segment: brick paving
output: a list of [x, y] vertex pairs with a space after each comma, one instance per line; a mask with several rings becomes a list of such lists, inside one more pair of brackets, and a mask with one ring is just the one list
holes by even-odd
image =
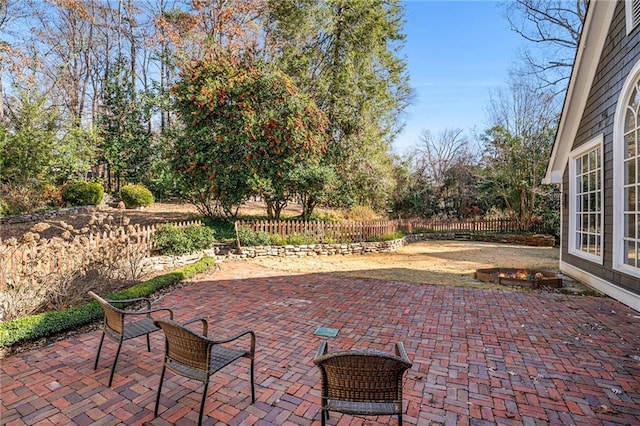
[[[319, 374], [312, 362], [320, 342], [328, 339], [330, 350], [357, 348], [391, 351], [395, 341], [403, 341], [413, 365], [404, 382], [406, 425], [640, 425], [640, 314], [609, 298], [460, 288], [340, 277], [326, 274], [293, 274], [277, 272], [245, 262], [223, 263], [222, 269], [173, 292], [154, 305], [175, 309], [177, 321], [199, 316], [209, 319], [215, 337], [227, 336], [245, 327], [257, 332], [256, 402], [251, 405], [247, 361], [237, 362], [215, 375], [206, 400], [204, 425], [319, 425]], [[197, 421], [202, 384], [167, 373], [158, 419], [152, 414], [163, 352], [163, 334], [152, 334], [152, 353], [147, 353], [144, 338], [125, 342], [111, 389], [106, 386], [115, 345], [108, 339], [97, 371], [91, 369], [101, 331], [93, 331], [65, 339], [49, 346], [9, 357], [1, 361], [0, 423], [10, 425], [139, 425], [191, 425]], [[393, 417], [361, 417], [332, 413], [328, 425], [360, 425], [393, 424]], [[317, 337], [313, 334], [318, 325], [340, 329], [336, 338]]]

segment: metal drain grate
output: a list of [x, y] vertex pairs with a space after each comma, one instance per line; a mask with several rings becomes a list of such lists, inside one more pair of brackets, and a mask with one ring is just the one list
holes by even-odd
[[326, 337], [335, 337], [338, 335], [339, 329], [324, 327], [320, 326], [315, 330], [314, 335], [316, 335]]

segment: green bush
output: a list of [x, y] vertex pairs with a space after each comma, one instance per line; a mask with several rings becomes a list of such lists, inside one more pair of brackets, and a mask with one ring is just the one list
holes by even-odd
[[215, 235], [213, 229], [203, 226], [193, 225], [181, 228], [172, 225], [162, 226], [154, 235], [153, 240], [155, 248], [161, 255], [179, 255], [191, 253], [210, 248], [214, 240]]
[[200, 226], [192, 225], [193, 226], [188, 226], [183, 229], [184, 234], [188, 237], [191, 242], [193, 247], [193, 251], [197, 251], [204, 250], [210, 248], [215, 240], [215, 233], [213, 229], [204, 226]]
[[67, 184], [62, 191], [62, 198], [67, 206], [74, 206], [97, 205], [102, 201], [104, 194], [104, 188], [99, 183], [83, 181], [75, 181]]
[[[0, 324], [0, 347], [9, 347], [16, 344], [49, 336], [54, 334], [71, 330], [99, 319], [103, 316], [102, 310], [97, 302], [93, 301], [82, 305], [63, 310], [46, 312], [17, 319]], [[205, 257], [197, 262], [179, 270], [147, 280], [117, 293], [105, 296], [108, 298], [117, 300], [142, 297], [147, 297], [154, 292], [163, 288], [194, 276], [215, 264], [215, 258]]]
[[220, 241], [228, 240], [235, 241], [236, 237], [236, 234], [233, 221], [231, 221], [225, 218], [217, 217], [203, 217], [201, 219], [204, 225], [214, 230], [216, 238]]
[[288, 239], [288, 244], [293, 245], [309, 245], [318, 243], [318, 241], [308, 236], [300, 234], [293, 234], [288, 236], [287, 241]]
[[382, 241], [388, 241], [400, 239], [404, 237], [406, 235], [401, 231], [396, 231], [391, 233], [385, 234], [382, 237]]
[[240, 226], [237, 231], [237, 236], [239, 240], [241, 245], [246, 246], [264, 246], [270, 244], [270, 235], [265, 232], [254, 232], [250, 227], [246, 226]]
[[148, 206], [154, 203], [154, 198], [152, 193], [147, 188], [142, 185], [138, 184], [130, 184], [122, 187], [119, 194], [122, 200], [127, 208], [134, 208], [142, 206]]
[[287, 241], [286, 237], [284, 237], [278, 234], [272, 234], [274, 235], [270, 235], [270, 245], [275, 246], [282, 246], [287, 245]]

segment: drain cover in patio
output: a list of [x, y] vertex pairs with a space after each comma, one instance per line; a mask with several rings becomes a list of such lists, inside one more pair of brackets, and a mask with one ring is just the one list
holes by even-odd
[[320, 326], [315, 330], [314, 334], [319, 336], [328, 337], [335, 337], [338, 335], [339, 329], [324, 327]]

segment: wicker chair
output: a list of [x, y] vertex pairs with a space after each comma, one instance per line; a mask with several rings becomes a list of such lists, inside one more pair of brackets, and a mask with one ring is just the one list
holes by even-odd
[[[154, 414], [157, 418], [162, 385], [167, 368], [182, 376], [203, 382], [204, 386], [200, 409], [198, 425], [202, 424], [203, 411], [211, 375], [240, 358], [249, 358], [250, 364], [251, 400], [255, 403], [254, 369], [255, 347], [255, 332], [248, 330], [243, 331], [229, 338], [218, 340], [207, 339], [208, 323], [204, 318], [196, 318], [181, 324], [170, 320], [158, 320], [154, 323], [164, 331], [166, 339], [165, 356], [155, 404]], [[235, 347], [224, 346], [223, 344], [232, 342], [247, 336], [250, 340], [249, 350], [242, 350]], [[197, 321], [201, 321], [203, 328], [203, 333], [199, 334], [190, 330], [184, 326]]]
[[402, 343], [396, 343], [395, 348], [396, 356], [378, 352], [353, 350], [327, 354], [328, 347], [327, 343], [323, 342], [314, 361], [321, 371], [321, 424], [325, 426], [325, 422], [329, 417], [329, 410], [348, 414], [367, 415], [398, 415], [398, 425], [402, 425], [403, 402], [402, 393], [402, 385], [404, 372], [412, 367]]
[[[99, 345], [94, 365], [94, 370], [97, 369], [99, 358], [105, 335], [113, 339], [118, 342], [118, 346], [113, 363], [109, 379], [108, 386], [111, 386], [117, 362], [123, 341], [142, 336], [146, 336], [147, 340], [147, 350], [151, 352], [149, 334], [160, 329], [153, 322], [152, 313], [164, 311], [168, 312], [169, 318], [173, 318], [173, 312], [167, 308], [163, 308], [151, 309], [151, 303], [149, 299], [143, 298], [116, 300], [107, 300], [90, 291], [88, 294], [100, 303], [104, 311], [103, 331]], [[121, 303], [126, 304], [134, 302], [144, 302], [146, 309], [137, 311], [124, 310], [114, 306]], [[141, 319], [135, 320], [124, 320], [129, 317], [142, 317]]]

